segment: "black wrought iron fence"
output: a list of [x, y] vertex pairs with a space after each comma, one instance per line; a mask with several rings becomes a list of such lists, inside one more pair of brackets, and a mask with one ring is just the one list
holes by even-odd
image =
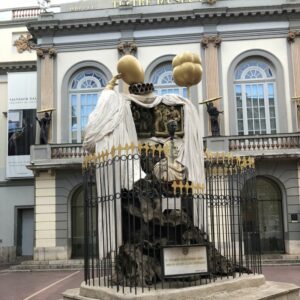
[[85, 211], [85, 282], [90, 285], [112, 287], [119, 291], [142, 292], [146, 289], [184, 287], [205, 284], [219, 279], [239, 276], [244, 273], [261, 273], [260, 250], [257, 205], [255, 189], [254, 159], [244, 157], [235, 157], [224, 154], [205, 153], [205, 183], [195, 183], [187, 180], [187, 170], [174, 159], [166, 156], [165, 151], [158, 145], [141, 145], [137, 147], [131, 145], [123, 147], [113, 148], [111, 152], [88, 156], [84, 163]]

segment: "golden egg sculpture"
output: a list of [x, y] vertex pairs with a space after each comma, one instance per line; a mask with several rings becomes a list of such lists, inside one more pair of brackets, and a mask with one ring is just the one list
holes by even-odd
[[173, 76], [175, 83], [179, 86], [189, 87], [197, 84], [201, 81], [202, 77], [202, 68], [201, 61], [199, 55], [188, 51], [182, 53], [175, 56], [172, 62], [173, 72]]
[[134, 56], [130, 55], [125, 55], [118, 61], [117, 68], [118, 73], [121, 73], [122, 77], [123, 80], [129, 85], [139, 83], [143, 83], [144, 81], [144, 71], [140, 63]]

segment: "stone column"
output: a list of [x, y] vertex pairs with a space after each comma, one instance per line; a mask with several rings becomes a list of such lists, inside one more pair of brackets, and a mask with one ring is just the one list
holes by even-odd
[[[201, 41], [201, 44], [204, 49], [204, 57], [205, 67], [203, 76], [205, 77], [206, 81], [206, 98], [208, 99], [218, 97], [222, 95], [220, 95], [219, 60], [219, 48], [221, 44], [221, 38], [217, 35], [210, 36], [204, 36]], [[220, 104], [220, 100], [214, 102], [214, 106], [216, 106], [219, 111], [221, 106]], [[219, 117], [220, 131], [222, 131], [222, 124], [220, 115]], [[211, 132], [210, 125], [210, 121], [208, 126], [209, 132]]]
[[60, 223], [59, 215], [57, 212], [58, 207], [56, 200], [57, 197], [56, 192], [56, 175], [54, 171], [49, 170], [47, 171], [38, 171], [35, 175], [35, 237], [34, 260], [38, 261], [59, 260], [68, 258], [67, 249], [66, 247], [59, 247], [57, 244], [57, 227]]
[[[55, 109], [54, 102], [54, 61], [57, 52], [55, 48], [37, 48], [36, 53], [40, 60], [40, 95], [39, 110]], [[53, 115], [56, 113], [53, 113], [52, 116], [51, 126], [49, 131], [48, 140], [49, 143], [53, 142], [52, 129], [53, 123]]]
[[[133, 41], [123, 41], [119, 43], [117, 48], [119, 53], [119, 56], [120, 58], [125, 55], [135, 55], [137, 51], [137, 46], [135, 42]], [[129, 86], [123, 80], [121, 89], [124, 94], [128, 94], [129, 92], [128, 88]]]
[[293, 96], [291, 97], [295, 98], [295, 105], [294, 103], [296, 113], [297, 123], [297, 129], [300, 130], [300, 83], [299, 85], [300, 79], [300, 31], [290, 31], [287, 38], [289, 43], [290, 43], [291, 59], [292, 63], [292, 82]]

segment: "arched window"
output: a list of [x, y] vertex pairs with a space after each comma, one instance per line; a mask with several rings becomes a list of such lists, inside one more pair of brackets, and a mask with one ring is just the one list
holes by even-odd
[[87, 69], [76, 73], [71, 79], [69, 87], [70, 102], [71, 116], [71, 137], [72, 143], [81, 143], [84, 135], [84, 130], [86, 126], [88, 120], [88, 116], [94, 109], [98, 99], [101, 92], [106, 85], [107, 80], [105, 76], [102, 72], [95, 70], [91, 69]]
[[172, 73], [172, 63], [169, 61], [158, 65], [153, 71], [150, 77], [150, 82], [153, 83], [155, 88], [155, 92], [157, 95], [174, 94], [180, 95], [184, 97], [187, 97], [187, 90], [185, 87], [181, 87], [177, 86], [173, 80]]
[[277, 109], [276, 105], [275, 73], [269, 64], [263, 59], [252, 58], [246, 60], [239, 64], [235, 71], [235, 79], [234, 83], [235, 89], [235, 97], [237, 113], [237, 127], [239, 135], [247, 135], [276, 133], [277, 127], [276, 111]]

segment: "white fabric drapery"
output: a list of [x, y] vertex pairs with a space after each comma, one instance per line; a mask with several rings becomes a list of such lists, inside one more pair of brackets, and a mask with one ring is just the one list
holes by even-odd
[[[89, 149], [95, 148], [96, 153], [107, 150], [109, 153], [113, 145], [116, 147], [120, 144], [122, 145], [134, 143], [136, 146], [138, 142], [137, 135], [130, 107], [130, 102], [132, 101], [141, 106], [148, 108], [154, 107], [161, 103], [171, 106], [174, 105], [183, 105], [184, 109], [184, 148], [179, 159], [182, 164], [188, 168], [188, 179], [195, 183], [205, 183], [204, 169], [203, 140], [200, 129], [201, 125], [199, 117], [196, 109], [190, 100], [174, 95], [155, 96], [154, 94], [143, 96], [121, 94], [112, 90], [104, 90], [99, 99], [95, 110], [91, 113], [86, 130], [84, 142], [84, 146]], [[121, 187], [125, 187], [126, 179], [122, 177], [124, 181]], [[139, 174], [136, 173], [135, 179], [139, 179]], [[132, 184], [129, 179], [129, 188]]]
[[[88, 123], [86, 129], [84, 143], [84, 147], [97, 153], [104, 151], [110, 152], [113, 146], [138, 144], [137, 134], [129, 103], [133, 102], [146, 108], [152, 108], [161, 103], [169, 106], [176, 105], [183, 105], [184, 109], [184, 137], [182, 150], [178, 159], [188, 170], [188, 180], [194, 183], [203, 184], [205, 181], [203, 147], [203, 141], [200, 128], [201, 125], [197, 110], [189, 100], [176, 95], [169, 95], [157, 96], [153, 94], [142, 96], [121, 94], [113, 90], [104, 90], [102, 93], [94, 110], [89, 117]], [[121, 214], [121, 206], [120, 199], [116, 200], [112, 203], [106, 201], [99, 204], [98, 223], [99, 221], [99, 240], [101, 245], [99, 250], [101, 259], [105, 257], [120, 246], [122, 242], [122, 227], [120, 226]], [[145, 176], [140, 167], [139, 161], [135, 161], [132, 167], [128, 168], [125, 162], [119, 162], [120, 166], [116, 168], [109, 167], [105, 170], [99, 170], [96, 172], [98, 197], [107, 198], [121, 192], [121, 188], [131, 189], [134, 182], [137, 181]], [[194, 220], [199, 220], [199, 212], [194, 211]], [[109, 180], [104, 181], [100, 179], [106, 176]], [[119, 224], [116, 229], [115, 224]]]

